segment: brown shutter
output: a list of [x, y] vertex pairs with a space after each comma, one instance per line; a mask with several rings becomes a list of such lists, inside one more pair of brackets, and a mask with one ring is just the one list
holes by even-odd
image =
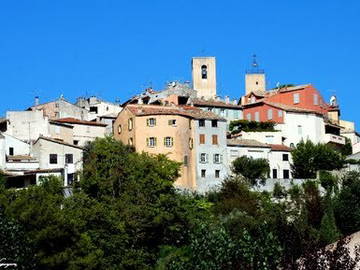
[[212, 143], [213, 145], [217, 145], [218, 143], [218, 136], [216, 135], [212, 135]]
[[200, 134], [200, 139], [199, 137], [200, 141], [200, 144], [205, 144], [205, 135], [204, 134]]

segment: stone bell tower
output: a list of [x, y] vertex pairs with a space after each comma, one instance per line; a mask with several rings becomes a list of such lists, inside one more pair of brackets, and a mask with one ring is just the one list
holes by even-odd
[[197, 92], [197, 97], [207, 99], [216, 99], [216, 61], [215, 57], [192, 57], [192, 73], [193, 87]]

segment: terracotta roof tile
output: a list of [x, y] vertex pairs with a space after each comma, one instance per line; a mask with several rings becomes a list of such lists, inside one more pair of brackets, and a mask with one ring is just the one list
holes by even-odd
[[97, 126], [107, 126], [106, 124], [102, 123], [89, 121], [81, 120], [73, 118], [62, 118], [60, 119], [52, 120], [53, 122], [74, 124], [88, 125]]
[[80, 146], [64, 142], [64, 141], [57, 140], [52, 138], [41, 136], [35, 141], [34, 145], [35, 144], [41, 139], [42, 139], [52, 142], [60, 144], [71, 147], [77, 148], [83, 150], [84, 148]]
[[270, 146], [268, 144], [262, 143], [258, 141], [251, 139], [238, 139], [232, 138], [234, 139], [227, 139], [227, 145], [230, 146], [245, 146], [263, 148], [270, 148]]
[[204, 111], [198, 108], [190, 106], [173, 106], [139, 105], [130, 105], [132, 104], [126, 106], [127, 109], [137, 116], [158, 115], [179, 115], [191, 118], [198, 119], [211, 119], [223, 121], [227, 121], [226, 120], [211, 112]]
[[270, 145], [272, 151], [284, 151], [288, 152], [292, 151], [292, 148], [289, 147], [284, 145], [278, 144], [269, 144], [269, 147]]
[[212, 100], [194, 99], [191, 100], [194, 105], [201, 106], [219, 107], [226, 108], [233, 108], [242, 109], [242, 106], [224, 102], [225, 101]]

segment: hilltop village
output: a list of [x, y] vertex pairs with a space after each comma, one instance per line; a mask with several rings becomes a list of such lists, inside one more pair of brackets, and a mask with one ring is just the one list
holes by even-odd
[[38, 184], [42, 176], [55, 175], [63, 178], [65, 187], [71, 186], [78, 178], [76, 173], [81, 172], [83, 152], [88, 142], [107, 136], [112, 136], [117, 140], [132, 146], [139, 152], [144, 151], [153, 154], [166, 154], [171, 159], [181, 163], [181, 175], [175, 183], [176, 187], [202, 192], [206, 192], [218, 186], [231, 172], [232, 161], [242, 156], [268, 159], [270, 167], [269, 179], [277, 180], [292, 179], [291, 165], [292, 161], [291, 150], [302, 140], [310, 140], [315, 143], [331, 144], [335, 149], [351, 143], [352, 152], [351, 159], [360, 159], [360, 134], [356, 132], [354, 123], [340, 118], [340, 107], [334, 95], [327, 103], [319, 91], [312, 84], [292, 85], [280, 85], [272, 89], [267, 89], [265, 73], [254, 60], [252, 67], [245, 74], [245, 90], [242, 96], [231, 99], [226, 95], [223, 99], [217, 95], [216, 71], [216, 57], [193, 57], [192, 62], [192, 82], [169, 82], [163, 90], [146, 89], [121, 104], [117, 102], [109, 102], [96, 97], [79, 97], [75, 103], [68, 102], [64, 97], [42, 104], [39, 97], [35, 97], [34, 105], [22, 111], [7, 111], [5, 116], [0, 119], [0, 169], [5, 174], [7, 187], [19, 188]]

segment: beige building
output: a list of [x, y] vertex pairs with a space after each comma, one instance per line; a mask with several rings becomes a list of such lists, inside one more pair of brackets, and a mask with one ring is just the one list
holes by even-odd
[[101, 138], [105, 137], [106, 131], [106, 124], [102, 123], [81, 120], [73, 118], [63, 118], [61, 119], [53, 120], [52, 122], [58, 123], [65, 124], [69, 125], [73, 127], [73, 140], [71, 143], [75, 145], [81, 146], [85, 146], [87, 143], [92, 141], [99, 137], [100, 138]]
[[197, 95], [199, 98], [210, 99], [215, 99], [217, 94], [216, 87], [216, 61], [215, 57], [193, 57], [192, 60], [192, 72], [193, 88], [197, 91]]
[[72, 125], [55, 121], [51, 120], [49, 122], [49, 131], [50, 137], [64, 142], [72, 144], [74, 139], [73, 138], [73, 129], [74, 127]]
[[133, 145], [138, 152], [147, 152], [153, 154], [167, 154], [169, 158], [182, 163], [180, 174], [182, 174], [175, 183], [176, 186], [192, 189], [197, 189], [198, 185], [197, 178], [197, 156], [196, 145], [194, 137], [197, 136], [197, 132], [198, 120], [204, 121], [207, 120], [221, 121], [225, 125], [225, 120], [210, 112], [205, 112], [194, 107], [185, 106], [181, 107], [169, 106], [143, 105], [128, 105], [120, 113], [114, 124], [114, 137], [126, 144]]
[[85, 109], [71, 103], [66, 100], [62, 97], [54, 101], [49, 102], [41, 104], [39, 104], [39, 102], [38, 97], [36, 97], [34, 106], [28, 108], [28, 111], [42, 111], [44, 115], [50, 119], [56, 119], [70, 117], [83, 120], [88, 120], [88, 111]]

